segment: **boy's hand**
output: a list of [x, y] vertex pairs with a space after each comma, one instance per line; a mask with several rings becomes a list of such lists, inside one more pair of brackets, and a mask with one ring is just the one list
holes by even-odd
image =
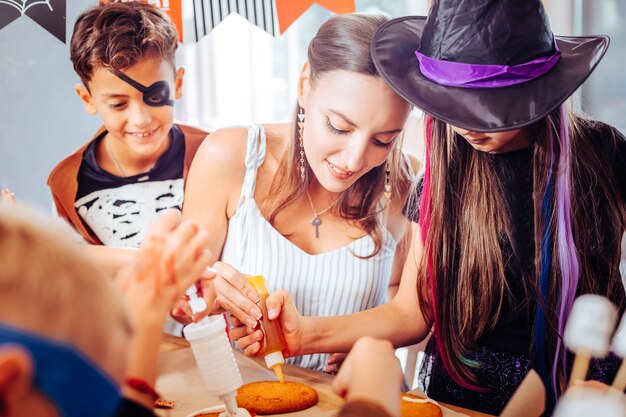
[[580, 380], [576, 380], [570, 388], [572, 391], [580, 389], [593, 389], [600, 392], [611, 393], [618, 393], [620, 392], [611, 386], [596, 380], [586, 380], [584, 381]]
[[347, 353], [334, 353], [329, 356], [324, 372], [336, 375], [339, 371], [341, 367], [347, 356]]
[[0, 201], [6, 202], [9, 203], [16, 203], [16, 199], [15, 195], [12, 192], [8, 191], [10, 190], [5, 188], [0, 190]]
[[395, 356], [392, 344], [388, 341], [379, 340], [367, 336], [357, 340], [344, 362], [332, 385], [333, 390], [348, 401], [358, 399], [376, 402], [394, 416], [400, 416], [400, 394], [402, 378], [402, 372], [398, 360]]
[[200, 275], [210, 260], [204, 250], [208, 242], [208, 234], [191, 221], [180, 223], [180, 212], [176, 210], [167, 210], [157, 220], [148, 232], [134, 262], [121, 270], [118, 276], [122, 292], [137, 321], [162, 322], [176, 301]]
[[207, 305], [206, 311], [193, 313], [186, 297], [179, 298], [175, 304], [171, 312], [171, 316], [176, 320], [184, 325], [199, 321], [206, 316], [219, 313], [222, 310], [215, 304], [216, 292], [213, 280], [217, 275], [213, 272], [205, 269], [195, 284], [199, 295], [203, 297]]

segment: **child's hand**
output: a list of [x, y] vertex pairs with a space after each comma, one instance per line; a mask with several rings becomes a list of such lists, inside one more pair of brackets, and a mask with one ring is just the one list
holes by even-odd
[[184, 325], [199, 321], [206, 316], [219, 313], [221, 309], [215, 304], [216, 292], [213, 280], [217, 275], [209, 270], [205, 270], [199, 279], [195, 283], [199, 295], [201, 295], [205, 300], [207, 307], [205, 311], [201, 312], [193, 313], [186, 297], [181, 297], [176, 303], [170, 314], [176, 320]]
[[346, 358], [347, 354], [345, 353], [334, 353], [329, 356], [324, 372], [332, 374], [337, 374]]
[[0, 201], [3, 201], [9, 203], [16, 203], [16, 199], [15, 195], [12, 192], [8, 191], [10, 190], [5, 188], [0, 190]]
[[208, 234], [191, 221], [182, 222], [179, 226], [180, 212], [176, 210], [168, 210], [161, 215], [149, 230], [133, 263], [120, 271], [118, 276], [122, 292], [136, 320], [140, 322], [146, 321], [153, 324], [164, 321], [167, 314], [182, 294], [202, 273], [210, 260], [204, 249], [208, 242]]
[[398, 361], [394, 354], [393, 347], [390, 342], [367, 337], [363, 337], [356, 342], [344, 362], [332, 385], [334, 392], [348, 400], [359, 400], [375, 401], [394, 416], [400, 416], [400, 393], [402, 377], [402, 372]]
[[190, 306], [185, 296], [179, 298], [175, 303], [170, 313], [173, 319], [185, 326], [191, 323], [193, 314]]
[[620, 392], [611, 386], [596, 380], [586, 380], [584, 381], [580, 380], [576, 380], [569, 390], [586, 389], [593, 389], [597, 391], [602, 392], [608, 393], [613, 392], [617, 393]]

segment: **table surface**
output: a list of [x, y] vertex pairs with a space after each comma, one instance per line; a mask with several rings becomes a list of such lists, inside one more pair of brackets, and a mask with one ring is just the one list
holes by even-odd
[[[158, 367], [158, 377], [156, 385], [157, 390], [164, 399], [173, 400], [176, 405], [173, 409], [161, 409], [156, 411], [158, 415], [164, 417], [186, 417], [195, 411], [205, 408], [222, 404], [219, 400], [206, 394], [201, 376], [196, 366], [194, 357], [188, 343], [185, 339], [166, 335], [162, 344]], [[296, 366], [284, 365], [283, 369], [285, 380], [299, 382], [309, 385], [317, 391], [319, 396], [319, 401], [316, 406], [299, 412], [278, 415], [297, 417], [316, 416], [334, 416], [344, 403], [342, 399], [333, 393], [331, 387], [332, 375], [327, 374]], [[236, 350], [235, 355], [244, 383], [276, 379], [273, 371], [266, 368], [260, 360], [246, 357]], [[444, 407], [444, 417], [464, 415], [471, 417], [489, 417], [488, 415], [441, 403]]]

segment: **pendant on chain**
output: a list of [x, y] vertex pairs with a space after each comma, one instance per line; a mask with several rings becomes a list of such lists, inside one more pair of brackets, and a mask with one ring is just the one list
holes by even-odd
[[315, 238], [319, 238], [319, 226], [320, 226], [322, 222], [320, 218], [316, 216], [312, 219], [311, 224], [314, 226], [315, 230]]

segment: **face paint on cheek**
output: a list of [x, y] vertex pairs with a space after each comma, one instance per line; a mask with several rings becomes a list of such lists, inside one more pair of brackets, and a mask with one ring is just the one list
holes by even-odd
[[174, 102], [170, 98], [170, 93], [169, 84], [165, 81], [158, 81], [147, 87], [137, 82], [120, 71], [111, 68], [111, 72], [119, 78], [139, 91], [143, 93], [143, 100], [145, 104], [152, 107], [173, 106]]

